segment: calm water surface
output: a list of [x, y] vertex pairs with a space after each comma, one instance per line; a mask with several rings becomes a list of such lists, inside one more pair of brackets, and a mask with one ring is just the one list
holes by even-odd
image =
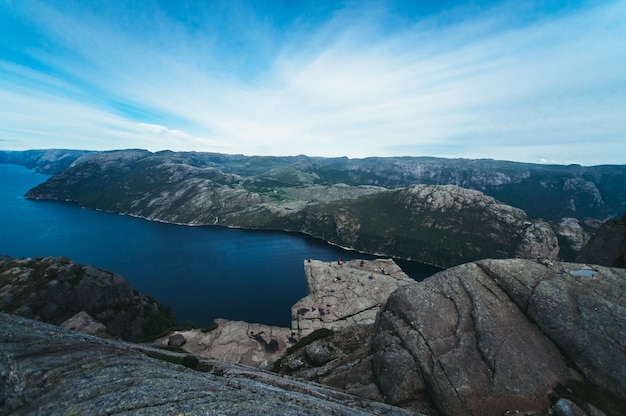
[[[0, 163], [0, 253], [14, 257], [65, 256], [77, 262], [91, 265], [121, 274], [136, 288], [172, 308], [179, 321], [189, 320], [199, 326], [209, 325], [216, 317], [290, 327], [290, 307], [307, 293], [302, 262], [308, 258], [331, 261], [375, 257], [360, 253], [341, 249], [319, 240], [293, 233], [231, 229], [216, 227], [191, 227], [160, 223], [116, 214], [89, 210], [61, 202], [27, 200], [22, 197], [28, 190], [47, 179], [47, 175], [35, 173], [21, 166]], [[412, 278], [420, 280], [441, 269], [414, 262], [398, 262]]]

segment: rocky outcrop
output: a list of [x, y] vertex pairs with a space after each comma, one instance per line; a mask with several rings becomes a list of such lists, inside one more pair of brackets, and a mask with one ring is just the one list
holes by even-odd
[[45, 150], [9, 151], [0, 151], [0, 163], [5, 163], [21, 165], [41, 173], [50, 174], [54, 174], [62, 171], [66, 169], [74, 162], [81, 157], [94, 152], [81, 150], [53, 149]]
[[626, 275], [619, 270], [578, 264], [511, 259], [507, 260], [485, 260], [459, 266], [437, 274], [419, 283], [403, 287], [392, 294], [377, 321], [373, 344], [374, 357], [373, 364], [378, 383], [388, 402], [411, 408], [419, 408], [419, 402], [428, 401], [443, 415], [499, 415], [508, 410], [541, 410], [550, 407], [549, 395], [557, 385], [582, 376], [623, 399], [626, 388], [626, 336], [623, 325], [626, 320], [626, 303], [622, 295], [626, 286]]
[[114, 338], [108, 331], [106, 327], [101, 323], [97, 321], [84, 311], [80, 311], [75, 315], [62, 323], [60, 326], [64, 328], [104, 338]]
[[610, 267], [618, 267], [622, 268], [626, 267], [626, 212], [619, 220], [610, 220], [604, 223], [590, 241], [580, 250], [577, 261], [603, 265]]
[[529, 221], [524, 222], [524, 230], [521, 234], [520, 241], [515, 250], [515, 257], [524, 258], [541, 258], [556, 259], [560, 252], [559, 241], [552, 228], [546, 221], [539, 220]]
[[[282, 328], [247, 322], [216, 319], [213, 325], [206, 328], [177, 331], [156, 341], [164, 345], [168, 343], [173, 335], [185, 338], [180, 347], [184, 350], [197, 356], [212, 358], [259, 368], [269, 368], [300, 340], [318, 329], [337, 331], [354, 327], [361, 334], [361, 327], [367, 327], [370, 333], [380, 307], [384, 304], [390, 294], [400, 286], [415, 283], [390, 258], [376, 260], [354, 260], [346, 262], [324, 262], [316, 260], [305, 260], [304, 267], [309, 294], [297, 302], [292, 308], [292, 328]], [[324, 351], [310, 351], [309, 359], [320, 360]], [[331, 349], [327, 351], [329, 360], [337, 358]], [[343, 339], [349, 339], [351, 335], [346, 335]]]
[[36, 321], [0, 313], [0, 414], [24, 414], [101, 415], [108, 414], [153, 415], [173, 414], [182, 415], [213, 414], [233, 415], [252, 414], [362, 415], [410, 415], [406, 410], [363, 399], [320, 386], [287, 379], [270, 374], [221, 362], [200, 359], [141, 346], [93, 337]]
[[6, 312], [58, 325], [73, 317], [75, 322], [71, 321], [66, 325], [76, 327], [88, 326], [88, 322], [81, 323], [76, 320], [89, 321], [85, 316], [74, 316], [80, 312], [84, 312], [105, 326], [110, 335], [128, 340], [135, 340], [151, 335], [157, 334], [176, 324], [171, 309], [160, 304], [153, 299], [133, 289], [127, 281], [117, 274], [72, 262], [68, 258], [58, 257], [13, 259], [9, 257], [0, 257], [0, 311]]
[[265, 228], [277, 228], [305, 233], [344, 247], [350, 247], [366, 252], [402, 258], [417, 259], [424, 262], [441, 266], [449, 266], [484, 258], [506, 258], [521, 256], [555, 258], [558, 253], [558, 241], [551, 227], [542, 220], [530, 220], [522, 210], [502, 203], [478, 191], [451, 185], [415, 185], [406, 189], [394, 190], [366, 195], [350, 200], [305, 205], [277, 216], [275, 211], [258, 207], [253, 210], [244, 210], [221, 219], [222, 223], [234, 226]]
[[186, 351], [200, 357], [213, 358], [233, 363], [237, 363], [257, 368], [267, 368], [283, 355], [287, 348], [297, 342], [292, 336], [291, 329], [270, 326], [240, 321], [232, 321], [221, 319], [216, 319], [212, 327], [201, 329], [181, 330], [156, 341], [163, 344], [169, 344], [172, 338], [177, 336], [185, 340], [177, 345]]
[[555, 231], [559, 241], [559, 256], [562, 260], [569, 261], [575, 261], [578, 254], [582, 248], [590, 239], [590, 235], [585, 228], [577, 218], [562, 218], [555, 226]]
[[[285, 355], [273, 365], [273, 370], [281, 374], [330, 386], [361, 397], [382, 402], [384, 398], [378, 388], [376, 379], [372, 370], [372, 355], [371, 346], [374, 325], [360, 325], [340, 329], [332, 331], [323, 329], [318, 330], [303, 338], [296, 344], [289, 348]], [[429, 409], [424, 408], [416, 410], [424, 411]]]
[[401, 286], [414, 283], [414, 279], [409, 278], [390, 258], [370, 261], [361, 260], [326, 262], [315, 260], [307, 260], [304, 264], [308, 295], [297, 302], [292, 308], [292, 330], [297, 337], [305, 336], [318, 329], [324, 328], [334, 330], [356, 325], [370, 325], [374, 323], [378, 312], [391, 293]]

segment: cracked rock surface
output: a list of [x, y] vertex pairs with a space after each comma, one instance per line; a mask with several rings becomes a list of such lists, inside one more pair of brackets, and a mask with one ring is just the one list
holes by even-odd
[[421, 282], [400, 288], [390, 296], [377, 321], [373, 342], [373, 367], [379, 386], [387, 401], [404, 407], [415, 408], [412, 404], [428, 399], [440, 414], [461, 415], [467, 414], [498, 415], [508, 410], [537, 410], [550, 408], [548, 396], [556, 385], [583, 376], [618, 396], [624, 396], [626, 375], [626, 300], [623, 295], [626, 284], [626, 271], [579, 264], [510, 259], [506, 260], [485, 260], [466, 264], [449, 269]]
[[390, 259], [379, 259], [369, 261], [353, 260], [346, 262], [325, 262], [317, 260], [307, 260], [304, 264], [307, 283], [308, 295], [297, 302], [292, 308], [292, 329], [298, 336], [304, 336], [318, 329], [324, 328], [335, 330], [356, 325], [369, 325], [374, 323], [378, 312], [391, 293], [401, 286], [416, 283], [409, 277]]
[[[277, 415], [408, 415], [410, 412], [379, 403], [357, 398], [335, 390], [283, 378], [256, 370], [219, 362], [200, 362], [212, 372], [195, 371], [184, 366], [148, 357], [146, 347], [99, 338], [13, 315], [0, 313], [0, 415], [171, 415], [256, 415], [260, 414]], [[162, 351], [158, 355], [167, 356], [173, 354]]]

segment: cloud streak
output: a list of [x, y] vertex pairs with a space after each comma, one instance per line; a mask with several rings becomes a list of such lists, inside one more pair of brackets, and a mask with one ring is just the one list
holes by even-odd
[[393, 26], [395, 16], [377, 8], [331, 10], [313, 20], [291, 15], [278, 25], [274, 10], [254, 10], [246, 3], [198, 12], [204, 24], [193, 26], [154, 6], [144, 11], [107, 9], [103, 15], [72, 5], [68, 10], [34, 2], [7, 12], [15, 20], [25, 19], [40, 35], [40, 42], [27, 45], [28, 59], [10, 59], [8, 52], [0, 55], [0, 135], [12, 148], [67, 147], [96, 149], [130, 147], [275, 155], [298, 154], [361, 157], [376, 155], [428, 155], [448, 157], [482, 157], [535, 162], [546, 160], [580, 164], [625, 163], [625, 152], [619, 153], [626, 134], [626, 31], [621, 23], [626, 19], [626, 4], [620, 1], [540, 13], [536, 8], [504, 3], [470, 14], [462, 3], [452, 11], [413, 17]]

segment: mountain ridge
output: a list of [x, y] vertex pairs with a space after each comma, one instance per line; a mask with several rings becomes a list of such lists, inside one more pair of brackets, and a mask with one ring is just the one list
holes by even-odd
[[[160, 221], [191, 225], [222, 225], [231, 227], [277, 229], [306, 233], [338, 245], [364, 251], [448, 266], [485, 257], [508, 257], [524, 255], [517, 247], [526, 234], [526, 226], [541, 226], [543, 237], [536, 241], [545, 248], [526, 254], [554, 258], [557, 254], [551, 245], [557, 230], [566, 260], [575, 258], [580, 242], [589, 239], [589, 217], [600, 220], [621, 214], [626, 208], [626, 165], [587, 167], [580, 166], [537, 165], [503, 161], [401, 157], [356, 159], [308, 157], [303, 155], [284, 157], [229, 155], [216, 153], [179, 152], [165, 151], [154, 153], [144, 150], [132, 149], [106, 152], [77, 153], [72, 163], [26, 194], [27, 198], [69, 201], [88, 208], [105, 210]], [[463, 199], [473, 200], [477, 190], [485, 196], [476, 207], [461, 203], [462, 221], [455, 221], [451, 213], [443, 219], [439, 210], [433, 206], [429, 219], [414, 213], [423, 211], [432, 203], [407, 197], [415, 186], [453, 186], [465, 188]], [[494, 224], [494, 213], [475, 209], [496, 206], [489, 198], [519, 209], [520, 213], [514, 216], [514, 223], [495, 231], [484, 230]], [[463, 219], [474, 225], [473, 235], [465, 234], [464, 239], [470, 241], [469, 249], [457, 247], [467, 243], [457, 238], [452, 255], [446, 254], [446, 240], [454, 237], [450, 229], [462, 230], [466, 225]], [[10, 159], [15, 163], [20, 158], [13, 154]], [[0, 151], [0, 162], [7, 159]], [[407, 217], [414, 217], [415, 221], [408, 223]], [[425, 220], [431, 227], [420, 226]], [[32, 162], [32, 152], [25, 156]], [[551, 222], [547, 228], [542, 218]], [[405, 239], [422, 241], [414, 243]]]

